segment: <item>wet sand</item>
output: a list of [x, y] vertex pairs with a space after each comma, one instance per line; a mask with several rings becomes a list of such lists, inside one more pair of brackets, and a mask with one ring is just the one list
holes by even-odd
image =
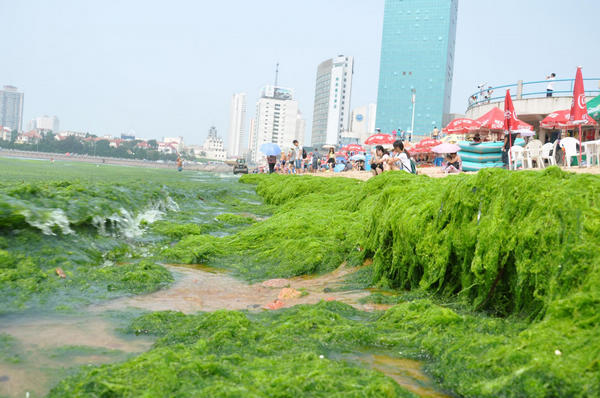
[[[220, 270], [201, 266], [188, 267], [172, 265], [168, 267], [174, 273], [176, 280], [172, 288], [145, 295], [119, 298], [91, 308], [92, 311], [117, 310], [132, 307], [155, 311], [172, 310], [190, 314], [200, 311], [215, 311], [221, 309], [262, 311], [277, 300], [277, 308], [285, 308], [300, 304], [315, 304], [322, 300], [336, 300], [352, 305], [361, 310], [372, 310], [381, 308], [370, 304], [360, 304], [358, 299], [368, 296], [370, 292], [363, 290], [335, 291], [346, 275], [356, 271], [356, 268], [348, 268], [343, 265], [333, 272], [326, 275], [273, 280], [274, 284], [267, 282], [251, 284], [245, 283]], [[299, 292], [299, 297], [280, 297], [284, 287]]]

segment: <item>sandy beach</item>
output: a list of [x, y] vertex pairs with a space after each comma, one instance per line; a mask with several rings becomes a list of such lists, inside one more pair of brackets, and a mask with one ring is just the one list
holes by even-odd
[[[354, 171], [340, 172], [338, 173], [325, 171], [327, 172], [307, 173], [304, 174], [323, 177], [339, 177], [352, 178], [365, 181], [374, 176], [371, 172], [363, 171]], [[418, 169], [418, 175], [426, 175], [435, 178], [440, 178], [455, 174], [447, 174], [442, 171], [440, 167], [423, 167]], [[600, 174], [600, 167], [596, 166], [590, 167], [581, 167], [574, 166], [569, 168], [564, 166], [560, 168], [567, 172], [592, 174], [596, 175]], [[477, 172], [463, 172], [467, 174], [474, 174]], [[539, 169], [527, 169], [530, 170], [541, 170]]]

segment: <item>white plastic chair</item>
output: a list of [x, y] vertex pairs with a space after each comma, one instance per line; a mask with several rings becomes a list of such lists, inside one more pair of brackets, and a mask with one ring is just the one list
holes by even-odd
[[523, 155], [524, 150], [522, 146], [515, 145], [510, 148], [510, 159], [511, 163], [510, 167], [512, 170], [516, 170], [518, 166], [519, 162], [523, 165], [524, 165], [524, 153]]
[[537, 168], [544, 168], [542, 157], [541, 158], [542, 145], [541, 140], [533, 139], [528, 142], [525, 148], [525, 162], [528, 168], [533, 168], [533, 163], [535, 160]]
[[563, 150], [564, 154], [564, 165], [567, 167], [571, 167], [572, 159], [573, 157], [578, 158], [580, 152], [576, 149], [580, 142], [576, 138], [572, 137], [567, 137], [560, 140], [560, 145]]
[[583, 152], [586, 156], [587, 167], [591, 167], [594, 162], [598, 166], [600, 163], [600, 154], [599, 152], [600, 148], [600, 144], [596, 141], [591, 141], [587, 142], [583, 142], [582, 145], [584, 149]]
[[542, 144], [541, 152], [541, 156], [542, 162], [547, 161], [549, 166], [553, 165], [557, 165], [556, 164], [555, 154], [556, 140], [555, 143], [547, 143], [543, 145]]

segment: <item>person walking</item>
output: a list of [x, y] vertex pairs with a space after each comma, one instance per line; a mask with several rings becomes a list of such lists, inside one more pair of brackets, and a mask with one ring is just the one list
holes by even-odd
[[277, 163], [277, 157], [274, 155], [270, 155], [268, 156], [267, 157], [267, 161], [269, 169], [269, 174], [271, 174], [274, 172], [276, 163]]
[[436, 125], [435, 127], [434, 125], [434, 129], [432, 131], [432, 138], [435, 140], [437, 140], [439, 136], [439, 131]]
[[547, 89], [547, 93], [546, 97], [552, 97], [553, 92], [554, 90], [554, 86], [553, 86], [555, 79], [556, 75], [555, 73], [551, 73], [550, 75], [546, 77], [547, 82], [548, 80]]
[[291, 149], [292, 151], [292, 159], [290, 160], [293, 160], [296, 173], [301, 174], [302, 172], [303, 150], [302, 146], [300, 146], [298, 140], [293, 140], [293, 145]]

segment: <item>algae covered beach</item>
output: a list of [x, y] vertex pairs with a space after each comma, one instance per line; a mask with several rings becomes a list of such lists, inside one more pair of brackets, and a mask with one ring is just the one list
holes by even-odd
[[0, 159], [5, 175], [0, 186], [0, 396], [113, 397], [221, 396], [226, 397], [366, 396], [379, 397], [426, 396], [519, 397], [600, 396], [600, 177], [566, 173], [556, 168], [526, 172], [494, 170], [439, 179], [392, 172], [365, 181], [307, 176], [253, 175], [241, 177], [187, 171], [159, 170], [69, 163]]

